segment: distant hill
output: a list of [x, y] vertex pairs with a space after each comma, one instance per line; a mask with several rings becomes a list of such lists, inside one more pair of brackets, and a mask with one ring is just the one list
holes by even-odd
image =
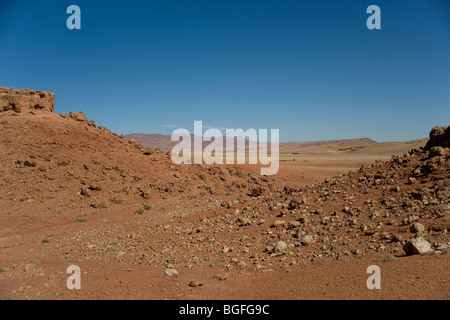
[[128, 140], [135, 139], [137, 143], [138, 143], [145, 147], [156, 149], [167, 150], [171, 150], [178, 142], [171, 142], [171, 135], [151, 134], [147, 134], [136, 133], [123, 136]]
[[[128, 141], [132, 139], [137, 140], [135, 141], [143, 146], [154, 149], [158, 149], [168, 151], [172, 150], [173, 147], [179, 143], [179, 141], [171, 141], [171, 135], [149, 134], [143, 134], [138, 133], [134, 134], [130, 134], [124, 136]], [[231, 145], [233, 138], [227, 137], [222, 137], [223, 141], [223, 146], [226, 147], [227, 143]], [[203, 149], [212, 142], [203, 141]], [[194, 138], [195, 136], [191, 134], [191, 146], [195, 145], [194, 144]], [[249, 142], [246, 138], [246, 148], [249, 144]], [[235, 138], [234, 144], [237, 145], [236, 138]]]
[[[169, 151], [178, 143], [177, 141], [173, 142], [171, 140], [171, 135], [151, 134], [146, 134], [136, 133], [134, 134], [125, 135], [125, 138], [128, 140], [134, 139], [138, 143], [145, 147]], [[294, 142], [280, 143], [280, 147], [311, 147], [327, 145], [341, 144], [348, 143], [371, 144], [377, 144], [377, 142], [369, 138], [361, 138], [359, 139], [329, 140], [321, 141], [299, 142]], [[211, 142], [203, 142], [203, 147], [207, 146]], [[195, 136], [191, 135], [191, 140], [192, 146], [194, 137]], [[224, 147], [226, 144], [227, 140], [224, 140]], [[223, 137], [223, 139], [233, 139], [229, 138]], [[248, 141], [246, 141], [246, 145], [248, 148]]]
[[369, 138], [360, 138], [356, 139], [332, 140], [315, 141], [303, 142], [294, 142], [280, 143], [281, 146], [290, 146], [307, 147], [311, 147], [328, 145], [345, 144], [351, 143], [358, 144], [377, 144], [377, 142]]

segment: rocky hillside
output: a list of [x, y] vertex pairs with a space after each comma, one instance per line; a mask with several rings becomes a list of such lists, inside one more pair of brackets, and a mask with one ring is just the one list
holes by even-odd
[[[236, 269], [244, 269], [260, 271], [287, 270], [294, 265], [351, 260], [379, 256], [387, 261], [409, 254], [440, 254], [449, 252], [449, 235], [450, 154], [448, 148], [435, 146], [427, 150], [414, 150], [388, 161], [381, 161], [353, 172], [300, 188], [292, 188], [288, 186], [259, 195], [253, 200], [214, 210], [204, 211], [192, 216], [178, 217], [162, 224], [157, 224], [152, 220], [135, 220], [108, 228], [92, 228], [87, 231], [79, 232], [61, 240], [61, 244], [70, 243], [70, 252], [78, 252], [80, 259], [86, 247], [90, 247], [89, 257], [114, 261], [182, 269], [212, 266], [223, 269], [224, 273]], [[119, 239], [112, 250], [110, 246], [112, 229], [115, 239]]]
[[[97, 127], [94, 121], [86, 119], [84, 113], [66, 114], [54, 112], [54, 94], [48, 92], [0, 88], [0, 146], [1, 150], [0, 165], [0, 211], [2, 215], [29, 215], [50, 216], [82, 214], [110, 208], [126, 208], [126, 210], [138, 210], [144, 206], [153, 206], [157, 202], [165, 202], [169, 199], [174, 203], [179, 199], [200, 207], [222, 200], [234, 201], [239, 196], [244, 199], [256, 189], [260, 191], [269, 189], [269, 179], [243, 171], [234, 167], [203, 167], [191, 165], [181, 166], [174, 166], [168, 153], [146, 148], [133, 141], [129, 142], [122, 136], [112, 132], [104, 127]], [[226, 196], [232, 193], [234, 198]]]

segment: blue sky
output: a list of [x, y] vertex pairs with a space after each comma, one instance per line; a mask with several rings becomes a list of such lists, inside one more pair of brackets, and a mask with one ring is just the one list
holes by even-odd
[[[175, 126], [193, 131], [194, 120], [202, 120], [204, 125], [225, 128], [280, 129], [280, 141], [304, 141], [369, 137], [379, 141], [403, 141], [426, 137], [434, 125], [450, 125], [450, 3], [444, 0], [418, 0], [270, 1], [220, 0], [198, 1], [165, 1], [0, 0], [0, 86], [43, 90], [56, 92], [56, 112], [84, 111], [88, 117], [118, 133], [155, 133], [170, 134]], [[81, 8], [81, 30], [67, 30], [67, 7], [73, 3]], [[373, 3], [381, 8], [381, 30], [368, 30], [366, 8]]]

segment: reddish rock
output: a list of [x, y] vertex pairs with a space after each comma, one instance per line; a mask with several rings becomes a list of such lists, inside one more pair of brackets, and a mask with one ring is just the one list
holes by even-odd
[[40, 91], [34, 90], [20, 89], [6, 88], [0, 87], [0, 112], [9, 111], [13, 111], [17, 113], [22, 113], [24, 112], [33, 113], [37, 111], [51, 112], [54, 113], [55, 98], [55, 94], [50, 92]]

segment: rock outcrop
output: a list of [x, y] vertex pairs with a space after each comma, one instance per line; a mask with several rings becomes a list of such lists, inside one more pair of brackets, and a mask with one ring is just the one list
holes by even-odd
[[437, 126], [433, 128], [432, 129], [430, 133], [430, 138], [425, 147], [426, 150], [430, 150], [431, 148], [436, 147], [450, 148], [450, 126], [441, 127]]
[[34, 113], [37, 111], [51, 112], [54, 113], [55, 98], [55, 94], [50, 92], [33, 90], [21, 89], [6, 88], [0, 87], [0, 112], [11, 111], [18, 113]]

